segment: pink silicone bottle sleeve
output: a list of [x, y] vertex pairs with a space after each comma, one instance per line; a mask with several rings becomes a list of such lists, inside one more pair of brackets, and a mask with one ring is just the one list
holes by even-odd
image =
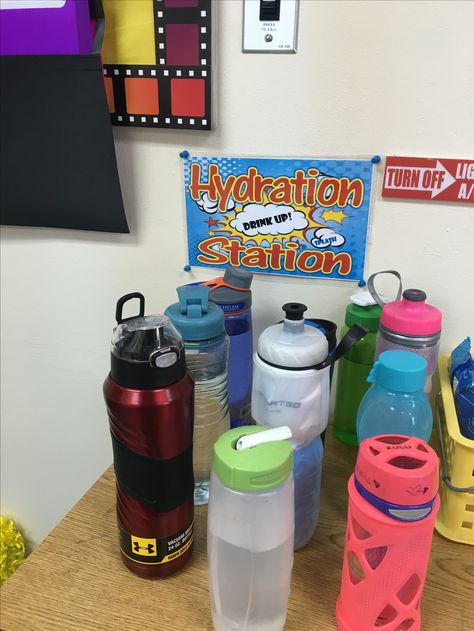
[[348, 520], [344, 554], [341, 589], [336, 608], [337, 623], [341, 631], [420, 631], [420, 602], [427, 570], [435, 520], [439, 507], [439, 495], [430, 515], [420, 521], [400, 523], [377, 510], [357, 492], [352, 474], [348, 484], [349, 498]]

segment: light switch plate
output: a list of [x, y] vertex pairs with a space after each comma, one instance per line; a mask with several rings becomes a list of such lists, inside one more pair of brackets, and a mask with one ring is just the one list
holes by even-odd
[[299, 0], [280, 0], [280, 19], [276, 21], [260, 21], [260, 10], [261, 0], [244, 0], [243, 41], [243, 53], [259, 52], [278, 53], [296, 53], [297, 47], [298, 16]]

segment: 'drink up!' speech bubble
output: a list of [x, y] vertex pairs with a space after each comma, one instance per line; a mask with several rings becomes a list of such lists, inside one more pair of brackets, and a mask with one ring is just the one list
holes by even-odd
[[271, 203], [266, 205], [256, 204], [249, 204], [245, 206], [241, 212], [237, 213], [236, 218], [230, 221], [230, 226], [239, 232], [251, 237], [258, 235], [287, 235], [296, 230], [302, 230], [308, 226], [307, 218], [303, 212], [294, 210], [292, 206], [276, 205]]

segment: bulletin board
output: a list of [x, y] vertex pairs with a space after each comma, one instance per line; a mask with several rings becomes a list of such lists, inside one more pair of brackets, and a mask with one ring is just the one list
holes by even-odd
[[207, 130], [213, 127], [212, 86], [212, 0], [104, 0], [106, 26], [103, 50], [104, 75], [108, 104], [113, 126], [152, 127]]

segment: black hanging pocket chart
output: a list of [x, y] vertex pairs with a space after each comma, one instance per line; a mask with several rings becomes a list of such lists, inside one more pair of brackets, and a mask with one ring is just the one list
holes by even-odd
[[124, 233], [129, 231], [124, 209], [117, 168], [113, 137], [106, 97], [100, 52], [104, 33], [104, 16], [100, 0], [90, 0], [91, 17], [97, 19], [93, 51], [84, 55], [0, 55], [0, 198], [1, 223], [5, 225], [37, 226]]

